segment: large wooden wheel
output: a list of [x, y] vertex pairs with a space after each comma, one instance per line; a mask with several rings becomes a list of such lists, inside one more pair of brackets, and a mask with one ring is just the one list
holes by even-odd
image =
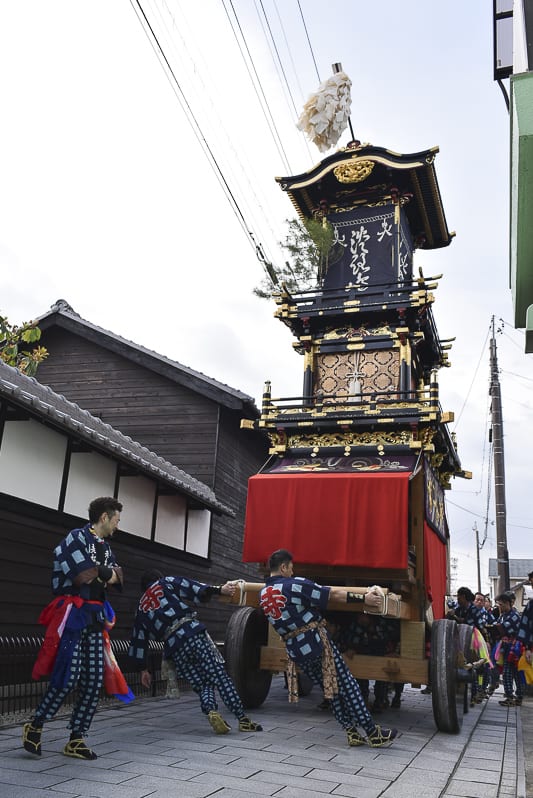
[[432, 700], [434, 717], [437, 728], [441, 731], [451, 733], [457, 733], [461, 730], [464, 708], [464, 669], [460, 666], [464, 663], [459, 655], [463, 652], [465, 641], [461, 641], [459, 636], [458, 627], [455, 621], [444, 619], [435, 621], [432, 625], [430, 669], [430, 678], [432, 689]]
[[252, 607], [242, 607], [233, 613], [227, 626], [225, 645], [225, 654], [227, 669], [246, 708], [255, 708], [261, 705], [267, 697], [271, 685], [272, 675], [270, 671], [262, 670], [259, 666], [261, 646], [266, 644], [268, 633], [268, 623], [262, 613]]

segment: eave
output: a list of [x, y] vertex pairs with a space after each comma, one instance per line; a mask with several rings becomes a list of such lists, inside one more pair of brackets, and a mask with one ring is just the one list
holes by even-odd
[[[300, 175], [275, 178], [280, 186], [289, 196], [299, 216], [304, 219], [312, 217], [324, 196], [330, 203], [348, 192], [351, 198], [362, 202], [379, 188], [384, 196], [392, 190], [398, 190], [401, 195], [410, 195], [410, 201], [405, 207], [414, 237], [418, 240], [417, 246], [424, 249], [432, 249], [448, 246], [455, 234], [448, 230], [434, 165], [438, 147], [412, 154], [402, 155], [386, 149], [369, 145], [363, 145], [356, 148], [345, 148], [329, 156], [308, 171]], [[367, 177], [347, 184], [339, 181], [334, 171], [343, 166], [352, 166], [366, 163], [372, 164], [372, 173]]]

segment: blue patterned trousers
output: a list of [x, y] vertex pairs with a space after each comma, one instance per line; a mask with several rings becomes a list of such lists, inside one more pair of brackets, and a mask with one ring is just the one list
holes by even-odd
[[520, 672], [518, 670], [516, 664], [506, 661], [503, 666], [502, 678], [505, 695], [509, 697], [513, 697], [513, 687], [515, 684], [515, 697], [520, 699], [523, 698], [524, 686], [521, 680]]
[[505, 695], [509, 697], [513, 697], [513, 686], [516, 685], [515, 694], [516, 698], [523, 699], [524, 687], [521, 675], [517, 667], [517, 660], [513, 661], [509, 661], [510, 654], [517, 645], [515, 642], [504, 642], [502, 645], [502, 651], [504, 655], [504, 661], [502, 673], [502, 679]]
[[61, 688], [49, 687], [34, 715], [34, 720], [43, 723], [52, 719], [58, 711], [67, 695], [74, 687], [78, 687], [79, 695], [71, 716], [68, 728], [85, 735], [88, 731], [96, 710], [103, 681], [103, 636], [101, 632], [89, 632], [84, 629], [81, 633], [79, 641], [74, 649], [69, 677], [66, 685]]
[[218, 709], [215, 693], [216, 687], [223, 702], [230, 712], [238, 719], [245, 717], [245, 711], [241, 700], [231, 679], [226, 671], [223, 660], [213, 643], [204, 631], [188, 638], [172, 655], [176, 668], [178, 676], [188, 681], [200, 698], [201, 710], [205, 714]]
[[[367, 708], [358, 683], [350, 671], [335, 644], [331, 643], [335, 663], [338, 687], [338, 693], [331, 701], [331, 708], [336, 719], [345, 730], [355, 726], [362, 727], [368, 734], [374, 732], [375, 724]], [[298, 661], [298, 667], [308, 675], [314, 683], [323, 688], [322, 666], [321, 657]]]

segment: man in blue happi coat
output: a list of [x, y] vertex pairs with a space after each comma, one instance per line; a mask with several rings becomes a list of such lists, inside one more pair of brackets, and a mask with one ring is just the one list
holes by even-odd
[[[476, 628], [480, 631], [484, 629], [487, 623], [487, 614], [482, 601], [479, 605], [475, 603], [475, 594], [467, 587], [460, 587], [457, 591], [457, 601], [454, 607], [448, 612], [446, 617], [459, 623], [463, 623]], [[483, 594], [478, 595], [483, 596]]]
[[[527, 662], [531, 664], [533, 657], [533, 599], [530, 599], [527, 604], [522, 613], [520, 624], [517, 637], [519, 641], [524, 647], [525, 651], [524, 651]], [[528, 574], [529, 583], [533, 588], [533, 571]]]
[[47, 624], [47, 634], [33, 670], [33, 678], [50, 675], [49, 687], [30, 722], [23, 726], [23, 746], [28, 752], [40, 756], [43, 724], [54, 717], [68, 694], [74, 687], [78, 686], [78, 697], [73, 709], [68, 727], [71, 731], [70, 739], [63, 750], [64, 755], [92, 761], [98, 757], [84, 742], [95, 713], [104, 676], [104, 630], [106, 626], [106, 593], [108, 585], [121, 590], [123, 580], [122, 571], [115, 558], [108, 541], [117, 530], [123, 505], [112, 497], [99, 497], [92, 501], [88, 510], [89, 523], [83, 527], [71, 530], [55, 549], [52, 576], [52, 592], [56, 598], [41, 614], [40, 622]]
[[[506, 707], [520, 706], [522, 702], [524, 687], [521, 675], [518, 670], [518, 664], [523, 648], [518, 636], [521, 624], [521, 616], [514, 604], [517, 596], [511, 591], [506, 591], [495, 598], [500, 610], [500, 615], [497, 620], [496, 626], [501, 638], [501, 657], [503, 661], [502, 679], [505, 693], [505, 697], [499, 704]], [[513, 684], [516, 689], [513, 696]]]
[[[329, 600], [366, 603], [367, 607], [376, 607], [381, 603], [382, 597], [370, 590], [363, 594], [352, 593], [342, 588], [322, 586], [308, 579], [293, 576], [293, 556], [286, 550], [282, 549], [273, 553], [269, 560], [270, 575], [260, 594], [260, 606], [267, 619], [285, 642], [289, 659], [288, 676], [289, 700], [298, 700], [296, 666], [309, 676], [311, 680], [322, 688], [325, 698], [331, 700], [331, 708], [337, 720], [346, 731], [349, 746], [357, 746], [367, 743], [373, 747], [380, 747], [390, 743], [397, 736], [397, 730], [377, 726], [368, 712], [357, 681], [351, 673], [326, 628], [324, 615]], [[360, 727], [366, 732], [366, 739], [359, 731]]]
[[215, 691], [216, 687], [226, 707], [237, 718], [239, 731], [246, 732], [262, 731], [261, 725], [252, 721], [246, 716], [242, 702], [231, 679], [226, 671], [223, 659], [207, 632], [205, 625], [197, 617], [190, 604], [197, 605], [207, 602], [215, 595], [233, 595], [236, 586], [229, 582], [221, 586], [212, 586], [189, 578], [178, 576], [165, 576], [156, 568], [143, 573], [141, 584], [143, 591], [137, 611], [128, 654], [141, 670], [142, 685], [149, 689], [151, 682], [151, 675], [146, 666], [149, 638], [164, 642], [163, 657], [174, 661], [177, 676], [189, 682], [195, 692], [199, 695], [201, 708], [216, 734], [227, 734], [231, 728], [218, 711]]

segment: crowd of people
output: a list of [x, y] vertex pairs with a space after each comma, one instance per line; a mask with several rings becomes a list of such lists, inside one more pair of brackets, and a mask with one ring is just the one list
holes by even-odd
[[[53, 600], [43, 611], [39, 621], [46, 626], [46, 634], [33, 671], [34, 678], [49, 676], [49, 685], [31, 720], [23, 726], [23, 748], [40, 757], [43, 726], [55, 716], [69, 692], [77, 687], [78, 693], [68, 724], [71, 734], [62, 752], [67, 756], [87, 760], [98, 758], [86, 741], [102, 688], [127, 702], [134, 698], [112, 654], [108, 633], [116, 619], [107, 598], [108, 590], [122, 590], [123, 576], [109, 542], [118, 528], [122, 504], [110, 496], [93, 499], [88, 510], [89, 523], [69, 532], [55, 549], [52, 573]], [[284, 548], [270, 555], [269, 574], [259, 596], [262, 613], [285, 643], [288, 658], [287, 683], [290, 702], [298, 700], [298, 670], [322, 689], [324, 701], [346, 734], [348, 746], [390, 746], [398, 730], [377, 725], [369, 711], [369, 681], [354, 678], [341, 653], [349, 648], [361, 654], [394, 656], [399, 640], [399, 622], [362, 613], [347, 614], [349, 626], [327, 622], [325, 614], [329, 601], [352, 603], [372, 612], [382, 604], [378, 587], [352, 593], [348, 588], [323, 586], [306, 578], [294, 576], [293, 556]], [[150, 687], [152, 676], [146, 666], [149, 640], [163, 642], [163, 659], [172, 661], [178, 676], [188, 682], [200, 699], [200, 708], [216, 734], [227, 734], [231, 728], [219, 711], [215, 689], [236, 721], [240, 732], [261, 732], [262, 726], [249, 718], [217, 648], [194, 609], [217, 595], [233, 596], [237, 584], [209, 585], [184, 576], [166, 576], [154, 568], [142, 574], [140, 599], [132, 630], [129, 654], [141, 674], [142, 685]], [[505, 693], [503, 706], [519, 706], [523, 698], [523, 684], [517, 665], [523, 651], [529, 664], [533, 655], [533, 600], [520, 615], [514, 606], [515, 596], [509, 591], [497, 596], [494, 609], [486, 596], [463, 587], [457, 591], [457, 601], [449, 608], [448, 618], [473, 627], [472, 644], [480, 656], [475, 664], [480, 676], [472, 701], [480, 701], [496, 689], [501, 669]], [[392, 707], [400, 707], [403, 685], [379, 681], [374, 683], [374, 713], [389, 705], [389, 692], [393, 689]], [[533, 571], [528, 577], [533, 585]]]
[[[471, 704], [480, 703], [491, 696], [500, 683], [500, 679], [503, 684], [504, 696], [498, 703], [505, 707], [521, 706], [523, 700], [525, 681], [520, 665], [525, 662], [530, 665], [533, 657], [533, 600], [530, 600], [521, 613], [516, 607], [516, 594], [509, 589], [497, 595], [493, 606], [489, 596], [479, 592], [474, 594], [468, 587], [459, 587], [455, 601], [447, 612], [447, 618], [472, 627], [472, 650], [477, 678], [473, 681], [472, 699]], [[533, 571], [528, 576], [529, 583], [533, 587]], [[476, 661], [474, 652], [480, 655]]]

